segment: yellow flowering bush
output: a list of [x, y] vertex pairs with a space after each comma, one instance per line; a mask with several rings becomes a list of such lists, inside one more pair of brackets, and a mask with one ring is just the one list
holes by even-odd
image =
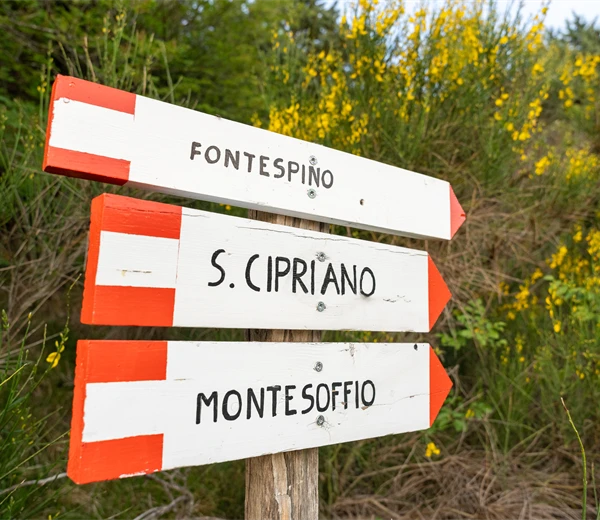
[[[544, 100], [548, 98], [549, 82], [546, 74], [547, 60], [542, 41], [544, 12], [524, 26], [498, 22], [496, 12], [488, 13], [482, 4], [464, 1], [449, 1], [439, 10], [423, 8], [407, 14], [401, 1], [361, 2], [341, 18], [340, 41], [326, 49], [308, 51], [285, 31], [275, 34], [273, 60], [271, 67], [273, 83], [282, 87], [286, 94], [273, 100], [267, 121], [254, 120], [256, 124], [273, 131], [407, 167], [418, 160], [422, 167], [441, 168], [440, 155], [454, 156], [456, 161], [492, 162], [495, 174], [509, 160], [522, 155], [526, 144], [539, 130]], [[478, 157], [473, 148], [479, 139], [491, 143], [484, 150], [486, 157]], [[444, 153], [449, 147], [455, 151]]]
[[[481, 399], [467, 404], [454, 394], [447, 410], [442, 410], [433, 428], [439, 432], [449, 428], [464, 431], [474, 415], [482, 421], [493, 408], [507, 450], [541, 422], [556, 421], [559, 393], [569, 391], [581, 398], [572, 413], [577, 414], [599, 397], [598, 390], [580, 386], [596, 378], [599, 329], [591, 324], [599, 314], [595, 261], [588, 244], [596, 244], [594, 206], [598, 201], [600, 163], [592, 140], [582, 139], [574, 122], [595, 119], [598, 86], [598, 59], [591, 55], [543, 38], [546, 7], [529, 19], [512, 18], [478, 2], [450, 0], [437, 7], [425, 4], [411, 11], [400, 1], [359, 1], [341, 17], [339, 39], [312, 48], [283, 30], [274, 34], [269, 116], [255, 119], [256, 126], [450, 180], [461, 200], [474, 200], [474, 207], [497, 208], [497, 215], [519, 215], [507, 225], [491, 218], [480, 221], [470, 259], [454, 272], [459, 296], [468, 279], [470, 301], [461, 301], [448, 330], [439, 333], [440, 344], [458, 361]], [[482, 289], [483, 283], [464, 274], [476, 268], [474, 261], [485, 279], [497, 277], [502, 288], [493, 295]], [[587, 223], [551, 252], [550, 245], [576, 220]], [[382, 334], [356, 333], [335, 339], [374, 341], [390, 340]], [[383, 236], [348, 230], [352, 236], [387, 241]], [[545, 391], [533, 406], [533, 391]], [[489, 246], [483, 244], [489, 235], [496, 238]], [[436, 455], [430, 447], [425, 456]], [[438, 257], [447, 253], [438, 247]], [[528, 253], [529, 264], [521, 260]]]

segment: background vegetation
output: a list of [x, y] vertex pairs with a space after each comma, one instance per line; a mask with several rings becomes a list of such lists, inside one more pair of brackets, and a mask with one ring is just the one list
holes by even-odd
[[[335, 233], [430, 250], [455, 296], [429, 340], [436, 346], [456, 385], [433, 427], [428, 431], [329, 447], [321, 450], [321, 509], [324, 517], [442, 518], [599, 518], [597, 471], [600, 447], [600, 31], [576, 19], [555, 35], [544, 28], [545, 8], [531, 20], [502, 12], [495, 4], [452, 0], [436, 9], [426, 6], [408, 14], [400, 1], [361, 1], [341, 13], [314, 0], [293, 0], [67, 1], [0, 1], [0, 306], [2, 312], [0, 352], [0, 518], [138, 518], [219, 516], [240, 519], [243, 515], [243, 461], [77, 487], [64, 478], [77, 338], [242, 339], [240, 331], [84, 327], [78, 323], [90, 199], [113, 188], [41, 173], [49, 90], [55, 73], [69, 74], [266, 128], [451, 181], [469, 217], [452, 243], [424, 242], [337, 227]], [[326, 340], [413, 341], [415, 334], [328, 333]], [[170, 202], [244, 216], [242, 209], [171, 198]], [[588, 456], [583, 460], [574, 425]], [[569, 421], [560, 397], [564, 397], [574, 424]]]

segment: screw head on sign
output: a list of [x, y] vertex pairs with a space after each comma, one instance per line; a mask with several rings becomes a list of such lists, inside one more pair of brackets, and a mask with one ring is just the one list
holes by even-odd
[[311, 155], [309, 158], [309, 163], [314, 166], [314, 165], [318, 164], [316, 163], [318, 162], [316, 157]]
[[324, 262], [326, 260], [326, 256], [325, 253], [321, 252], [320, 251], [317, 255], [317, 259], [321, 262]]
[[323, 366], [322, 362], [319, 361], [318, 363], [317, 361], [314, 367], [314, 370], [318, 372], [322, 371], [323, 367]]
[[418, 350], [418, 345], [416, 344], [414, 344], [414, 349], [415, 351]]
[[325, 419], [323, 415], [319, 415], [317, 418], [316, 422], [318, 426], [323, 426]]
[[63, 102], [66, 104], [68, 104], [70, 101], [70, 99], [68, 98], [63, 98]]
[[314, 199], [316, 196], [317, 195], [316, 190], [312, 189], [307, 190], [307, 194], [309, 198]]
[[325, 306], [324, 302], [318, 302], [317, 306], [317, 310], [320, 312], [323, 312], [326, 308], [326, 304]]

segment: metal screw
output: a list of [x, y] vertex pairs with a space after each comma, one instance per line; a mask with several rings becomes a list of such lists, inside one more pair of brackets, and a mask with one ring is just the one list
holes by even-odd
[[307, 190], [307, 194], [309, 198], [314, 199], [316, 196], [317, 195], [316, 190], [312, 189]]
[[322, 371], [323, 367], [323, 366], [322, 362], [319, 361], [318, 363], [317, 361], [314, 367], [314, 370], [318, 372]]
[[414, 344], [414, 350], [418, 350], [418, 345], [416, 344]]
[[68, 98], [63, 98], [63, 102], [66, 104], [70, 102], [70, 99]]
[[326, 256], [325, 253], [321, 252], [320, 251], [317, 255], [317, 259], [321, 262], [324, 262], [326, 260]]
[[314, 165], [318, 164], [316, 163], [318, 162], [316, 157], [311, 155], [309, 158], [309, 163], [314, 166]]
[[323, 415], [319, 415], [317, 418], [316, 422], [318, 426], [323, 426], [325, 419]]
[[320, 312], [323, 312], [326, 308], [326, 304], [325, 306], [324, 302], [318, 302], [317, 306], [317, 310]]

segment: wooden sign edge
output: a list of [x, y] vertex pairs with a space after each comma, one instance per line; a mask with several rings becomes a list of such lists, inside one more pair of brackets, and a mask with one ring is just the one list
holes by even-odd
[[[139, 436], [83, 443], [84, 409], [87, 383], [105, 383], [162, 380], [166, 379], [167, 356], [169, 343], [220, 344], [216, 340], [207, 342], [116, 340], [78, 340], [77, 345], [73, 405], [67, 474], [74, 483], [81, 484], [148, 474], [162, 470], [163, 434]], [[429, 348], [429, 373], [430, 383], [429, 425], [432, 425], [453, 385], [451, 380], [431, 345], [426, 343]], [[309, 344], [344, 345], [349, 343], [331, 343], [310, 342], [306, 343], [281, 343], [287, 347], [301, 347]], [[375, 349], [383, 344], [369, 343]], [[249, 342], [222, 342], [243, 344]], [[401, 343], [408, 346], [413, 343]]]

